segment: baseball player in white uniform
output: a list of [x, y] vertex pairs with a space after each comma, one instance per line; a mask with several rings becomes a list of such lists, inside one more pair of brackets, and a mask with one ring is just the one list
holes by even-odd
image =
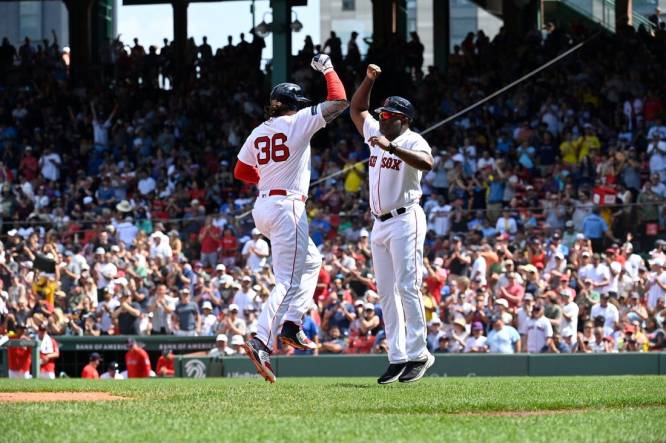
[[321, 265], [321, 257], [308, 232], [308, 222], [305, 206], [311, 174], [310, 140], [313, 134], [325, 126], [348, 107], [345, 90], [327, 55], [319, 54], [313, 58], [311, 65], [315, 70], [323, 73], [327, 83], [327, 100], [319, 104], [303, 108], [310, 101], [304, 97], [300, 86], [290, 83], [283, 83], [274, 87], [270, 95], [269, 119], [254, 129], [240, 150], [234, 176], [248, 183], [257, 183], [258, 194], [252, 213], [256, 227], [271, 240], [273, 271], [277, 282], [259, 314], [257, 336], [243, 345], [258, 371], [267, 381], [275, 382], [275, 375], [269, 361], [276, 335], [284, 343], [300, 349], [314, 349], [317, 345], [306, 337], [301, 328], [303, 318], [312, 301]]
[[422, 172], [432, 170], [433, 162], [430, 146], [420, 135], [411, 131], [409, 126], [414, 117], [414, 109], [408, 100], [395, 96], [387, 98], [382, 107], [377, 109], [379, 122], [368, 113], [371, 88], [381, 71], [377, 65], [369, 65], [366, 77], [353, 96], [351, 106], [351, 117], [356, 127], [370, 148], [369, 169], [370, 209], [375, 218], [371, 236], [371, 245], [373, 261], [389, 350], [389, 366], [386, 372], [378, 378], [378, 383], [413, 382], [421, 379], [434, 362], [434, 357], [427, 350], [427, 328], [420, 290], [423, 272], [423, 248], [427, 227], [425, 214], [419, 203], [422, 194], [420, 184]]

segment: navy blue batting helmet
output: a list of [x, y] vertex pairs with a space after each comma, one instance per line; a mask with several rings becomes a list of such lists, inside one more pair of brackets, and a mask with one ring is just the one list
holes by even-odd
[[415, 117], [415, 111], [413, 106], [410, 101], [402, 97], [398, 96], [390, 96], [384, 101], [383, 105], [375, 110], [376, 113], [379, 113], [383, 111], [398, 113], [406, 116], [412, 121]]
[[303, 95], [303, 90], [299, 85], [292, 83], [282, 83], [275, 86], [272, 90], [270, 96], [271, 101], [275, 100], [290, 108], [297, 109], [304, 105], [310, 104], [310, 100]]

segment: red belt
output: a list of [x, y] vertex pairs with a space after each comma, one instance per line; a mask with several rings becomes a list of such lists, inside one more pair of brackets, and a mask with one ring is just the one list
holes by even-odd
[[[285, 190], [281, 189], [273, 189], [268, 192], [269, 197], [270, 196], [286, 196], [290, 194]], [[295, 193], [292, 193], [292, 195], [296, 195], [300, 197], [301, 201], [305, 202], [307, 199], [307, 197], [303, 195], [299, 195]]]

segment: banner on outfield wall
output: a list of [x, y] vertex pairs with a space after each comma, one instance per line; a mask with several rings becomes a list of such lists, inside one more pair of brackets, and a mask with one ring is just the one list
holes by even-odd
[[132, 338], [142, 345], [146, 351], [156, 351], [171, 350], [185, 352], [207, 351], [215, 346], [215, 336], [193, 337], [155, 336], [102, 336], [98, 337], [74, 336], [55, 336], [61, 351], [88, 351], [92, 352], [115, 351], [123, 351], [127, 349], [127, 342], [129, 338]]

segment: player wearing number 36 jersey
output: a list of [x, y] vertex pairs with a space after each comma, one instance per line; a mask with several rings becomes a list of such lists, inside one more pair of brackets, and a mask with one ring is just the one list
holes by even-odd
[[272, 89], [268, 111], [269, 119], [254, 129], [241, 148], [234, 173], [235, 177], [246, 182], [257, 184], [258, 194], [252, 213], [257, 229], [271, 240], [273, 269], [276, 283], [259, 316], [257, 335], [243, 346], [259, 373], [268, 381], [275, 382], [275, 375], [270, 364], [270, 355], [276, 336], [284, 343], [300, 349], [313, 349], [317, 346], [307, 338], [301, 328], [303, 318], [312, 302], [321, 264], [321, 257], [314, 243], [309, 237], [307, 216], [305, 206], [311, 173], [310, 138], [348, 107], [344, 88], [333, 67], [330, 58], [324, 54], [318, 54], [311, 62], [312, 68], [324, 74], [327, 85], [327, 101], [310, 106], [299, 85], [283, 82]]

